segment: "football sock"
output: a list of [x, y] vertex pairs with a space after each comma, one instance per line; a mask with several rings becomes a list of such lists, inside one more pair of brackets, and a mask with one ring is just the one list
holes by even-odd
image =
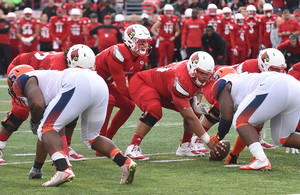
[[101, 135], [106, 137], [107, 133], [107, 128], [110, 118], [111, 114], [113, 110], [114, 104], [108, 104], [106, 117], [105, 120], [105, 121], [100, 131], [100, 135]]
[[5, 142], [9, 139], [9, 136], [6, 136], [1, 133], [0, 134], [0, 141]]
[[261, 132], [263, 128], [264, 127], [255, 127], [256, 131], [258, 132], [259, 140], [261, 140]]
[[65, 135], [64, 135], [60, 137], [62, 138], [61, 139], [63, 144], [63, 150], [66, 156], [70, 156], [69, 155], [68, 143]]
[[66, 136], [67, 145], [70, 146], [71, 144], [71, 142], [72, 136]]
[[236, 140], [235, 144], [231, 152], [231, 154], [234, 154], [232, 155], [238, 156], [241, 151], [246, 147], [246, 145], [240, 136], [238, 135], [237, 139]]
[[41, 169], [44, 163], [40, 163], [35, 161], [33, 167], [33, 168], [40, 169]]
[[256, 142], [252, 143], [249, 147], [249, 149], [252, 155], [257, 159], [261, 161], [263, 161], [267, 159], [267, 156], [266, 156], [260, 143], [259, 142]]
[[129, 159], [125, 156], [124, 156], [120, 150], [121, 149], [116, 148], [112, 150], [110, 154], [110, 158], [119, 166], [120, 166], [120, 167], [124, 165], [126, 160]]
[[193, 135], [193, 133], [191, 133], [191, 134], [184, 131], [182, 141], [181, 139], [181, 143], [190, 142], [191, 142], [191, 139]]
[[206, 132], [211, 128], [205, 127], [203, 124], [202, 126]]
[[134, 144], [132, 145], [138, 145], [139, 146], [144, 137], [144, 136], [141, 135], [135, 132], [132, 140], [130, 144], [130, 145]]
[[125, 123], [130, 116], [133, 110], [130, 113], [130, 110], [126, 109], [121, 109], [117, 111], [112, 120], [111, 123], [110, 127], [108, 128], [106, 133], [106, 137], [112, 140], [112, 139], [117, 132], [120, 127]]
[[67, 169], [69, 167], [64, 153], [63, 151], [58, 151], [54, 153], [51, 156], [51, 158], [54, 163], [56, 167], [57, 171], [63, 171]]

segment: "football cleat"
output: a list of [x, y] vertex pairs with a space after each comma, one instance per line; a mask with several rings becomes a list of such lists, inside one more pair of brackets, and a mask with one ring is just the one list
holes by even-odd
[[142, 154], [142, 151], [140, 147], [141, 146], [135, 145], [131, 144], [133, 145], [129, 145], [126, 150], [125, 155], [126, 156], [132, 159], [139, 160], [149, 160], [149, 157], [145, 155]]
[[187, 142], [180, 144], [176, 152], [177, 157], [178, 156], [182, 156], [195, 157], [205, 156], [205, 153], [201, 152], [197, 151], [199, 150], [195, 150], [191, 147], [191, 143]]
[[225, 164], [239, 164], [237, 160], [238, 156], [234, 155], [231, 153], [227, 156], [227, 157], [224, 163]]
[[33, 167], [32, 168], [29, 173], [28, 179], [43, 179], [42, 173], [42, 169], [37, 169]]
[[274, 149], [277, 147], [273, 145], [268, 143], [261, 139], [259, 140], [261, 141], [259, 141], [263, 149]]
[[129, 158], [124, 162], [126, 163], [122, 166], [121, 167], [122, 172], [122, 176], [120, 184], [126, 184], [124, 183], [128, 184], [132, 183], [135, 177], [135, 173], [137, 168], [137, 164], [132, 160]]
[[0, 165], [7, 165], [6, 161], [2, 159], [3, 154], [2, 153], [2, 149], [0, 149]]
[[78, 154], [69, 146], [68, 148], [69, 150], [69, 161], [82, 161], [86, 160], [85, 156]]
[[58, 186], [66, 182], [71, 182], [74, 178], [75, 176], [71, 168], [70, 167], [65, 170], [63, 171], [56, 171], [56, 172], [49, 181], [45, 182], [42, 186], [52, 187], [53, 186]]
[[193, 150], [198, 150], [200, 152], [204, 153], [208, 153], [211, 151], [207, 149], [204, 145], [202, 140], [197, 136], [193, 136], [191, 140], [191, 142]]
[[271, 170], [271, 165], [269, 161], [269, 159], [267, 159], [263, 161], [257, 160], [259, 159], [254, 159], [250, 164], [243, 166], [238, 169], [243, 170], [258, 170], [267, 171]]

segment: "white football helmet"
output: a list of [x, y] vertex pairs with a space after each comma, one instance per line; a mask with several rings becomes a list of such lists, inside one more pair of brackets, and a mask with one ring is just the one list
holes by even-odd
[[249, 17], [254, 17], [256, 14], [256, 10], [257, 10], [255, 6], [253, 5], [248, 5], [246, 9], [247, 12]]
[[228, 7], [224, 7], [222, 11], [223, 13], [223, 17], [226, 19], [230, 19], [232, 15], [232, 10]]
[[91, 48], [85, 45], [81, 44], [76, 44], [70, 48], [67, 54], [67, 66], [70, 68], [80, 68], [94, 70], [95, 66], [95, 55]]
[[266, 17], [271, 17], [273, 13], [273, 6], [269, 3], [265, 3], [263, 6], [264, 15], [268, 16]]
[[192, 8], [187, 8], [185, 11], [185, 19], [187, 19], [191, 17], [192, 17]]
[[[151, 47], [148, 42], [152, 40], [150, 33], [148, 29], [142, 25], [136, 24], [133, 25], [129, 26], [124, 32], [124, 42], [129, 49], [136, 54], [139, 55], [143, 56], [144, 55], [148, 55], [148, 49], [151, 49]], [[145, 44], [140, 42], [142, 41], [147, 41], [147, 45], [143, 45]]]
[[167, 17], [171, 17], [174, 13], [174, 7], [170, 4], [166, 4], [164, 7], [164, 13]]
[[27, 7], [23, 10], [24, 19], [27, 20], [31, 20], [33, 12], [33, 10], [31, 8]]
[[219, 15], [223, 14], [223, 13], [222, 9], [217, 9], [217, 15]]
[[13, 12], [9, 12], [7, 15], [7, 19], [10, 21], [15, 21], [16, 19], [16, 14]]
[[274, 48], [268, 48], [263, 50], [259, 53], [258, 60], [258, 66], [261, 72], [274, 71], [280, 72], [284, 72], [284, 70], [286, 67], [285, 58], [281, 51], [278, 50]]
[[115, 22], [123, 22], [125, 19], [123, 15], [121, 14], [117, 14], [115, 17]]
[[212, 3], [210, 3], [207, 8], [208, 12], [208, 15], [211, 16], [216, 16], [217, 12], [217, 8], [218, 9], [216, 5]]
[[[196, 52], [191, 55], [187, 64], [187, 69], [190, 76], [194, 83], [198, 86], [206, 86], [210, 81], [214, 71], [215, 62], [211, 55], [206, 52], [202, 51], [197, 51], [199, 52]], [[198, 71], [210, 75], [208, 79], [206, 78], [200, 77], [197, 73]]]
[[235, 20], [235, 24], [239, 26], [242, 26], [244, 23], [244, 16], [240, 13], [236, 13], [234, 16]]

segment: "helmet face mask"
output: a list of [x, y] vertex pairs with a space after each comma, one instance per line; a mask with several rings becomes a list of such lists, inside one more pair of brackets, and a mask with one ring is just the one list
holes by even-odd
[[174, 7], [170, 4], [166, 4], [164, 7], [164, 15], [168, 16], [166, 17], [171, 17], [174, 13]]
[[264, 15], [267, 16], [269, 18], [272, 16], [273, 12], [273, 6], [271, 4], [267, 3], [266, 4], [265, 3], [263, 7]]
[[70, 68], [78, 68], [94, 70], [95, 68], [95, 55], [91, 48], [88, 47], [88, 46], [81, 44], [76, 44], [70, 48], [67, 54], [67, 66]]
[[217, 15], [217, 9], [218, 9], [216, 5], [212, 3], [210, 4], [209, 4], [207, 8], [208, 12], [208, 15], [213, 17]]
[[244, 16], [242, 14], [238, 13], [236, 14], [235, 15], [235, 21], [236, 25], [241, 26], [244, 24]]
[[262, 50], [259, 55], [258, 58], [258, 66], [261, 72], [268, 72], [270, 71], [283, 72], [286, 67], [285, 59], [283, 54], [278, 50], [274, 48], [267, 48], [269, 49]]
[[246, 9], [247, 12], [249, 17], [253, 18], [254, 16], [255, 18], [256, 12], [256, 7], [252, 5], [248, 5]]
[[224, 7], [222, 11], [223, 11], [223, 15], [225, 19], [230, 19], [232, 15], [232, 12], [230, 8], [228, 7]]

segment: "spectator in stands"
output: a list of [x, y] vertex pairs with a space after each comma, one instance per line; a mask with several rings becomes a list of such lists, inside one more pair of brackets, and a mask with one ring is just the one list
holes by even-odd
[[91, 0], [87, 0], [84, 5], [83, 13], [83, 17], [85, 17], [90, 18], [90, 17], [92, 13], [96, 13], [96, 11], [92, 8], [92, 4]]
[[216, 65], [224, 65], [225, 63], [224, 58], [226, 55], [226, 51], [227, 45], [226, 47], [226, 42], [221, 36], [219, 33], [214, 31], [214, 27], [210, 24], [208, 24], [206, 28], [206, 32], [202, 35], [202, 41], [203, 49], [213, 57], [216, 63]]
[[270, 37], [272, 45], [273, 48], [277, 48], [277, 47], [281, 42], [281, 37], [279, 37], [277, 33], [278, 32], [278, 28], [279, 24], [284, 20], [280, 17], [278, 17], [275, 22], [272, 26]]
[[300, 58], [300, 44], [297, 36], [292, 34], [293, 35], [290, 35], [289, 39], [284, 42], [278, 45], [277, 49], [283, 52], [285, 57], [287, 66], [286, 71], [290, 69], [289, 68], [293, 66], [293, 64], [298, 63]]
[[140, 24], [139, 19], [138, 21], [138, 16], [135, 14], [131, 14], [130, 17], [130, 23], [133, 24]]
[[0, 1], [0, 10], [2, 10], [5, 16], [7, 13], [7, 9], [1, 4], [1, 0]]
[[287, 9], [286, 8], [283, 12], [284, 17], [284, 21], [279, 24], [278, 29], [278, 36], [281, 37], [281, 41], [283, 42], [287, 40], [288, 40], [290, 35], [293, 34], [297, 36], [300, 34], [300, 26], [298, 22], [290, 16], [290, 11]]
[[40, 30], [39, 41], [40, 47], [40, 51], [53, 51], [52, 42], [51, 43], [50, 28], [51, 24], [52, 23], [48, 22], [48, 17], [46, 13], [44, 13], [41, 15]]
[[16, 10], [14, 5], [12, 1], [7, 1], [6, 5], [7, 13], [11, 12], [15, 12]]
[[174, 5], [174, 10], [180, 13], [180, 14], [184, 14], [184, 13], [187, 8], [185, 5], [183, 0], [177, 0], [177, 4]]
[[216, 4], [219, 10], [220, 8], [221, 10], [225, 7], [228, 7], [227, 2], [226, 0], [217, 0], [212, 2], [212, 3]]
[[32, 1], [30, 0], [22, 0], [20, 4], [17, 6], [19, 6], [19, 10], [23, 10], [28, 7], [28, 8], [32, 7]]
[[240, 0], [232, 0], [233, 3], [230, 8], [231, 8], [233, 16], [234, 15], [237, 13], [238, 13], [239, 8], [243, 6], [243, 4], [238, 1]]
[[[300, 9], [296, 9], [293, 14], [294, 15], [294, 19], [300, 24]], [[300, 35], [299, 34], [299, 36], [300, 36]]]
[[123, 9], [121, 5], [116, 2], [116, 0], [111, 0], [111, 2], [110, 7], [116, 11], [116, 14], [123, 14]]
[[57, 7], [54, 3], [56, 2], [53, 0], [48, 0], [48, 5], [44, 8], [42, 13], [43, 13], [47, 14], [48, 22], [52, 16], [56, 16], [56, 13]]
[[104, 16], [108, 15], [112, 15], [110, 14], [117, 12], [114, 9], [110, 7], [111, 1], [109, 0], [104, 0], [104, 8], [100, 10], [98, 10], [98, 21], [101, 23], [103, 23], [104, 19]]
[[190, 19], [186, 20], [185, 24], [182, 30], [181, 37], [181, 43], [182, 49], [185, 49], [186, 47], [187, 53], [187, 57], [189, 58], [194, 52], [201, 51], [202, 49], [202, 40], [200, 39], [194, 39], [190, 37], [196, 37], [203, 34], [206, 26], [205, 22], [203, 19], [199, 18], [199, 13], [197, 8], [194, 8], [192, 11], [192, 16]]
[[265, 0], [258, 0], [257, 7], [257, 14], [264, 14], [264, 12], [263, 8], [266, 3]]
[[257, 1], [255, 0], [248, 0], [248, 2], [245, 7], [248, 7], [248, 5], [252, 5], [256, 7], [254, 8], [257, 8]]
[[194, 8], [198, 8], [196, 9], [202, 8], [204, 11], [207, 7], [208, 6], [198, 0], [192, 0], [192, 2], [188, 7], [193, 9]]
[[248, 15], [248, 12], [246, 11], [246, 7], [243, 6], [238, 9], [238, 13], [241, 13], [244, 17], [245, 19]]
[[63, 6], [64, 11], [65, 9], [65, 14], [67, 15], [71, 15], [70, 13], [72, 9], [76, 9], [75, 8], [83, 10], [81, 9], [83, 9], [83, 5], [80, 3], [76, 3], [76, 0], [68, 0], [68, 3], [65, 3]]
[[19, 56], [19, 40], [16, 35], [17, 33], [17, 18], [15, 13], [11, 12], [7, 14], [7, 19], [10, 23], [9, 37], [10, 41], [11, 53], [11, 59], [14, 59], [18, 54]]
[[205, 15], [205, 12], [203, 8], [199, 8], [199, 17], [201, 17], [204, 13]]
[[0, 68], [0, 78], [3, 78], [7, 71], [7, 69], [9, 65], [11, 62], [11, 54], [10, 41], [9, 36], [10, 22], [5, 19], [4, 18], [4, 13], [1, 9], [0, 11], [0, 61], [1, 59]]
[[106, 15], [105, 17], [104, 15], [104, 21], [103, 25], [98, 26], [90, 31], [90, 35], [94, 37], [94, 38], [98, 38], [98, 51], [101, 52], [107, 48], [113, 45], [124, 42], [123, 41], [122, 39], [122, 35], [117, 27], [113, 26], [111, 21], [111, 17], [110, 15]]
[[273, 0], [274, 14], [275, 12], [275, 15], [279, 8], [281, 11], [285, 9], [285, 2], [282, 0]]
[[278, 8], [276, 12], [274, 13], [280, 17], [282, 17], [283, 13], [281, 8]]
[[285, 4], [286, 8], [291, 12], [289, 13], [293, 13], [295, 9], [296, 10], [298, 7], [299, 9], [299, 0], [285, 0]]
[[93, 51], [96, 56], [99, 52], [98, 51], [98, 37], [96, 38], [90, 35], [90, 31], [95, 28], [101, 25], [102, 25], [102, 24], [98, 22], [98, 17], [96, 13], [92, 13], [90, 16], [90, 18], [91, 22], [86, 25], [86, 30], [85, 32], [87, 39], [86, 45], [90, 47]]

